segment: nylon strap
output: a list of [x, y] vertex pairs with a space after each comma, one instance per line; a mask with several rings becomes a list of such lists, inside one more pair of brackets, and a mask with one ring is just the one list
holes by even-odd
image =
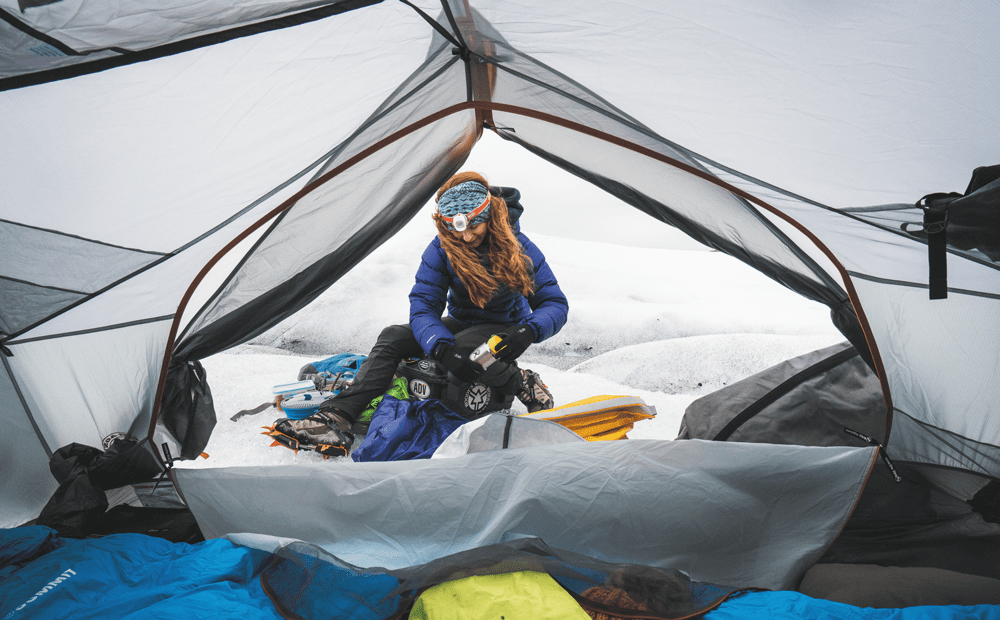
[[924, 229], [927, 234], [929, 274], [929, 299], [934, 300], [947, 298], [947, 255], [946, 251], [947, 239], [946, 231], [948, 218], [947, 205], [942, 206], [929, 206], [924, 208]]

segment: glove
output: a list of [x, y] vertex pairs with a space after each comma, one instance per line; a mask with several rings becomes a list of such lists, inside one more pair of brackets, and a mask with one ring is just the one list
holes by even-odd
[[474, 351], [474, 347], [462, 346], [447, 344], [441, 344], [435, 352], [435, 358], [450, 372], [463, 381], [472, 382], [476, 380], [482, 372], [482, 368], [470, 359], [470, 354]]
[[506, 363], [514, 362], [535, 340], [535, 334], [533, 329], [528, 324], [520, 324], [513, 329], [510, 334], [497, 343], [494, 348], [494, 357], [499, 361]]

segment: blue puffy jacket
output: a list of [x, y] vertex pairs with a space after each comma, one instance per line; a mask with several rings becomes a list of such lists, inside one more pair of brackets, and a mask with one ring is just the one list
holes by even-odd
[[483, 323], [529, 324], [535, 332], [535, 342], [541, 342], [558, 332], [566, 322], [568, 313], [568, 302], [541, 251], [521, 232], [517, 221], [523, 210], [519, 202], [520, 193], [515, 189], [490, 187], [492, 193], [499, 193], [507, 202], [510, 219], [518, 240], [533, 264], [535, 285], [533, 294], [527, 298], [504, 285], [497, 290], [483, 309], [471, 304], [467, 289], [455, 273], [438, 238], [434, 238], [423, 253], [415, 283], [410, 293], [410, 325], [415, 337], [425, 352], [431, 353], [436, 346], [443, 342], [454, 344], [454, 337], [441, 321], [446, 304], [449, 316], [467, 325]]

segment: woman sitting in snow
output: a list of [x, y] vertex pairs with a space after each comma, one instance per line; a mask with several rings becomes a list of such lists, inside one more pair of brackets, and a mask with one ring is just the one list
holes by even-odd
[[[503, 395], [515, 394], [530, 412], [554, 407], [552, 397], [536, 373], [518, 367], [515, 360], [533, 343], [547, 339], [559, 331], [567, 320], [568, 303], [541, 251], [520, 231], [517, 222], [522, 210], [517, 189], [490, 187], [483, 176], [472, 171], [455, 174], [437, 192], [437, 210], [432, 216], [439, 232], [424, 252], [410, 295], [410, 324], [385, 327], [351, 384], [336, 396], [324, 402], [319, 411], [340, 434], [346, 449], [354, 442], [349, 429], [369, 403], [388, 389], [401, 359], [429, 354], [462, 381], [480, 381], [498, 389]], [[507, 334], [495, 347], [497, 361], [486, 376], [469, 355], [494, 334]], [[442, 316], [447, 302], [448, 316]]]

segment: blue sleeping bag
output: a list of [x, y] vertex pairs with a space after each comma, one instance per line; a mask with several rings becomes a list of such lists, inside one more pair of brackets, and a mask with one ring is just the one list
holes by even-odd
[[730, 597], [714, 610], [705, 615], [705, 620], [924, 620], [1000, 620], [1000, 606], [990, 605], [966, 606], [919, 606], [904, 608], [863, 608], [841, 603], [812, 598], [794, 591], [764, 591], [760, 592], [748, 592]]
[[220, 538], [191, 545], [139, 534], [117, 534], [95, 539], [60, 539], [54, 530], [43, 526], [0, 529], [0, 620], [48, 618], [139, 620], [211, 618], [215, 620], [278, 620], [282, 619], [260, 587], [259, 575], [269, 562], [272, 554], [239, 546]]
[[[118, 534], [96, 539], [67, 539], [45, 526], [0, 529], [0, 620], [47, 618], [138, 620], [210, 619], [215, 620], [282, 620], [260, 585], [260, 574], [270, 565], [269, 584], [285, 594], [283, 601], [293, 612], [313, 617], [347, 615], [358, 618], [384, 618], [397, 609], [399, 580], [378, 569], [371, 571], [318, 562], [314, 554], [272, 566], [270, 553], [242, 547], [219, 538], [191, 545], [138, 534]], [[1000, 620], [1000, 606], [923, 606], [898, 609], [873, 609], [816, 599], [791, 591], [755, 591], [733, 595], [703, 617], [709, 620], [957, 620], [961, 619]]]
[[450, 410], [437, 400], [431, 399], [412, 402], [398, 399], [387, 394], [374, 412], [365, 440], [351, 455], [355, 462], [404, 460], [428, 458], [453, 431], [468, 421]]

